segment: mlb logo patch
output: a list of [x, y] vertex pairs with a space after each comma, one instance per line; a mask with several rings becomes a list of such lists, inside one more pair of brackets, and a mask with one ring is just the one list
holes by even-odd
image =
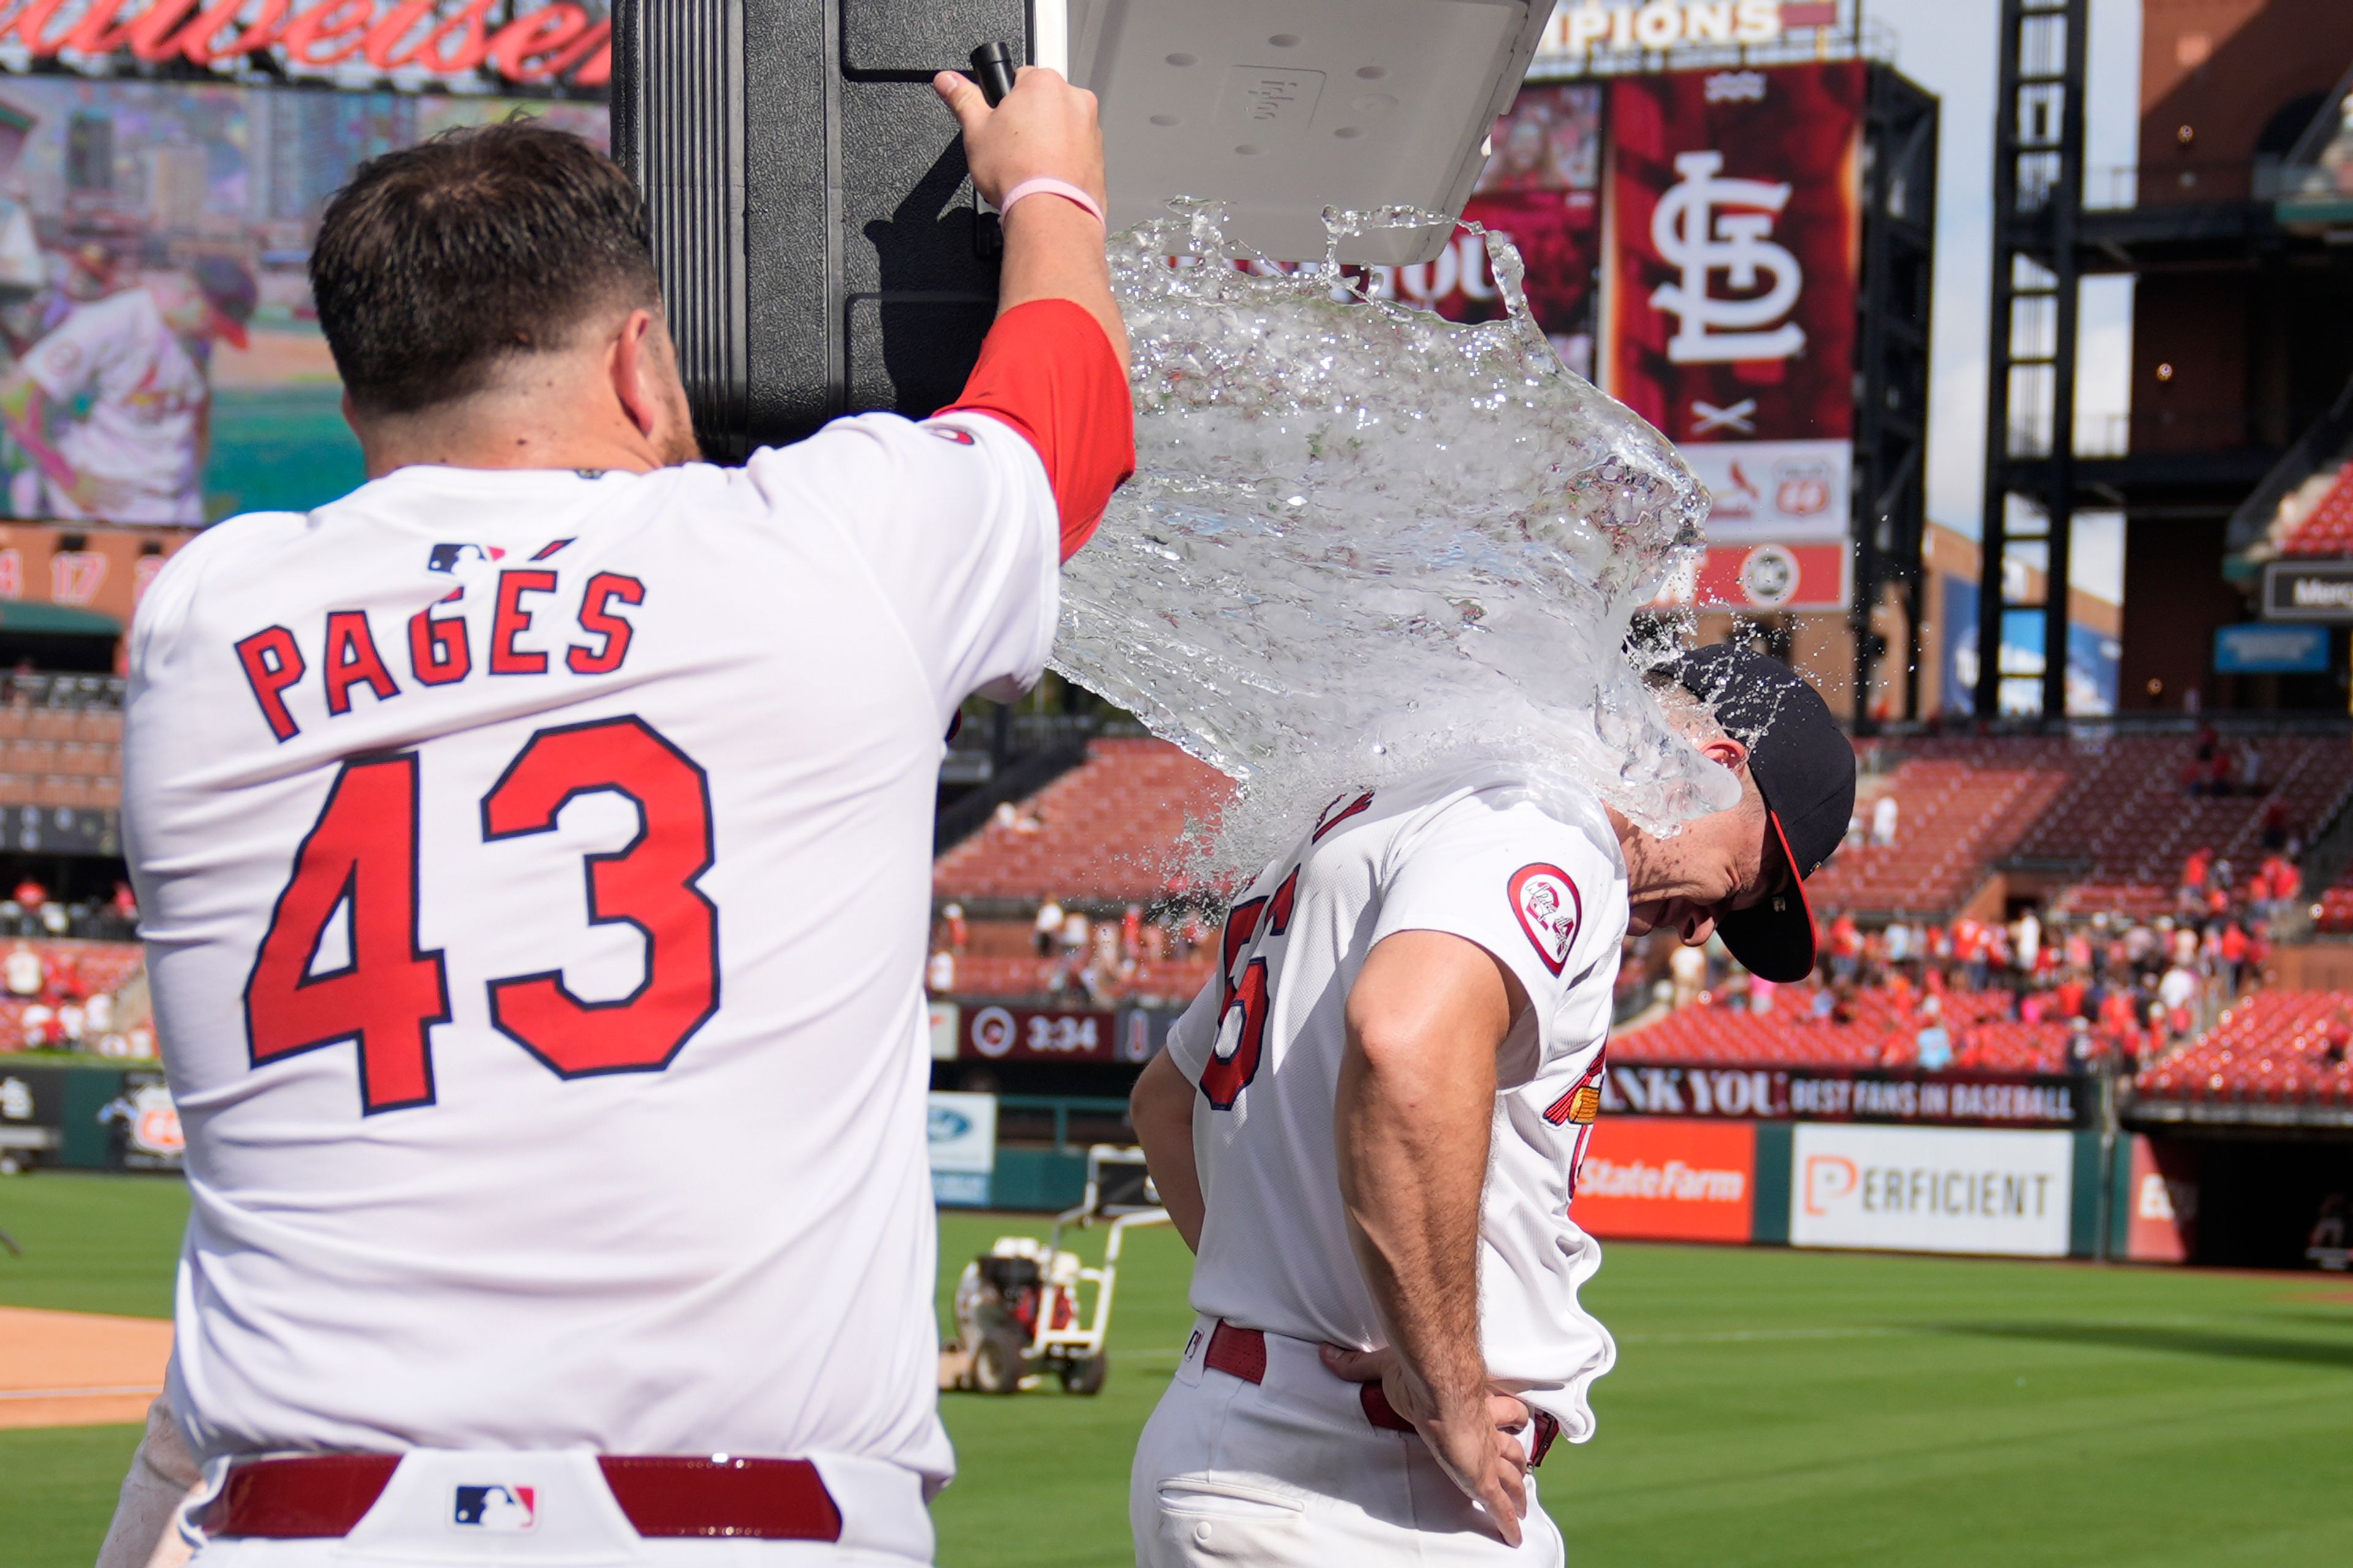
[[490, 1533], [522, 1533], [536, 1528], [535, 1487], [491, 1484], [456, 1487], [452, 1519], [454, 1525]]
[[1536, 863], [1521, 868], [1508, 879], [1507, 895], [1517, 921], [1548, 971], [1556, 976], [1563, 972], [1581, 920], [1581, 896], [1564, 870], [1555, 865]]
[[437, 543], [431, 547], [428, 561], [428, 572], [453, 575], [461, 564], [470, 562], [487, 563], [502, 559], [505, 552], [501, 547], [487, 546], [470, 543]]

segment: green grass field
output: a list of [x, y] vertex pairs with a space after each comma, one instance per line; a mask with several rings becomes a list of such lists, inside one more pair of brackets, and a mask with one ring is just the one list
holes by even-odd
[[[2326, 1279], [1616, 1244], [1591, 1296], [1620, 1339], [1620, 1364], [1597, 1389], [1600, 1432], [1587, 1447], [1556, 1450], [1542, 1476], [1578, 1568], [1668, 1564], [2344, 1564], [2353, 1549], [2353, 1287]], [[1134, 1242], [1115, 1322], [1111, 1382], [1101, 1397], [951, 1395], [944, 1404], [964, 1470], [934, 1510], [947, 1568], [1124, 1564], [1124, 1497], [1129, 1449], [1185, 1337], [1183, 1248], [1165, 1230]], [[164, 1313], [183, 1194], [160, 1180], [46, 1175], [0, 1184], [0, 1221], [27, 1247], [25, 1259], [0, 1258], [0, 1304]], [[11, 1568], [87, 1568], [136, 1430], [104, 1427], [0, 1434], [0, 1559]], [[952, 1214], [943, 1219], [944, 1289], [966, 1257], [1027, 1220]]]

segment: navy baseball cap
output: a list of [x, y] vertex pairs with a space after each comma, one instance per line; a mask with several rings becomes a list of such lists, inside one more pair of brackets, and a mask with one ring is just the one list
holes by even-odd
[[1748, 767], [1769, 815], [1764, 858], [1768, 883], [1786, 881], [1753, 909], [1723, 911], [1715, 923], [1727, 949], [1749, 972], [1776, 984], [1801, 981], [1812, 972], [1817, 960], [1814, 924], [1803, 882], [1826, 862], [1842, 841], [1853, 811], [1857, 770], [1854, 751], [1819, 692], [1785, 663], [1745, 647], [1725, 644], [1689, 650], [1669, 671], [1677, 683], [1710, 705], [1721, 728], [1748, 748]]
[[243, 351], [248, 343], [247, 327], [258, 306], [258, 286], [251, 271], [240, 261], [228, 256], [208, 253], [196, 257], [191, 269], [197, 287], [216, 313], [225, 337], [235, 347]]

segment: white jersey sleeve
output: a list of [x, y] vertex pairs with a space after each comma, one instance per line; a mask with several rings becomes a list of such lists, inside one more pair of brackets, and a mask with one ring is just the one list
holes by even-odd
[[1525, 991], [1530, 1005], [1514, 1026], [1498, 1067], [1505, 1089], [1533, 1079], [1567, 1042], [1556, 1040], [1564, 999], [1597, 963], [1615, 960], [1622, 923], [1593, 900], [1609, 897], [1618, 879], [1616, 847], [1597, 840], [1597, 826], [1571, 826], [1530, 801], [1479, 792], [1452, 802], [1390, 846], [1391, 861], [1373, 942], [1407, 930], [1440, 931], [1477, 943], [1505, 966]]
[[52, 401], [69, 401], [91, 384], [109, 358], [121, 350], [124, 335], [139, 329], [131, 309], [135, 302], [127, 292], [80, 307], [29, 350], [21, 363], [25, 372]]
[[1198, 1085], [1216, 1041], [1220, 1012], [1220, 981], [1213, 975], [1168, 1031], [1164, 1048], [1187, 1080]]
[[1060, 537], [1057, 504], [1041, 461], [1026, 438], [987, 414], [965, 411], [919, 423], [882, 413], [837, 420], [806, 441], [754, 453], [745, 467], [754, 484], [780, 511], [813, 508], [838, 521], [871, 573], [939, 700], [942, 727], [967, 696], [978, 692], [1008, 700], [1039, 679], [1050, 648], [1058, 615]]

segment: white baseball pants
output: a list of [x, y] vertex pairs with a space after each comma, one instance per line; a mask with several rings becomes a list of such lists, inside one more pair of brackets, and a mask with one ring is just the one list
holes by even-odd
[[1333, 1376], [1311, 1343], [1267, 1333], [1264, 1378], [1258, 1384], [1203, 1365], [1215, 1320], [1201, 1319], [1173, 1382], [1142, 1436], [1132, 1475], [1130, 1510], [1138, 1568], [1384, 1568], [1395, 1564], [1563, 1568], [1563, 1537], [1537, 1501], [1535, 1477], [1531, 1473], [1523, 1542], [1517, 1550], [1506, 1546], [1478, 1509], [1444, 1473], [1418, 1435], [1372, 1426], [1360, 1402], [1359, 1386]]

